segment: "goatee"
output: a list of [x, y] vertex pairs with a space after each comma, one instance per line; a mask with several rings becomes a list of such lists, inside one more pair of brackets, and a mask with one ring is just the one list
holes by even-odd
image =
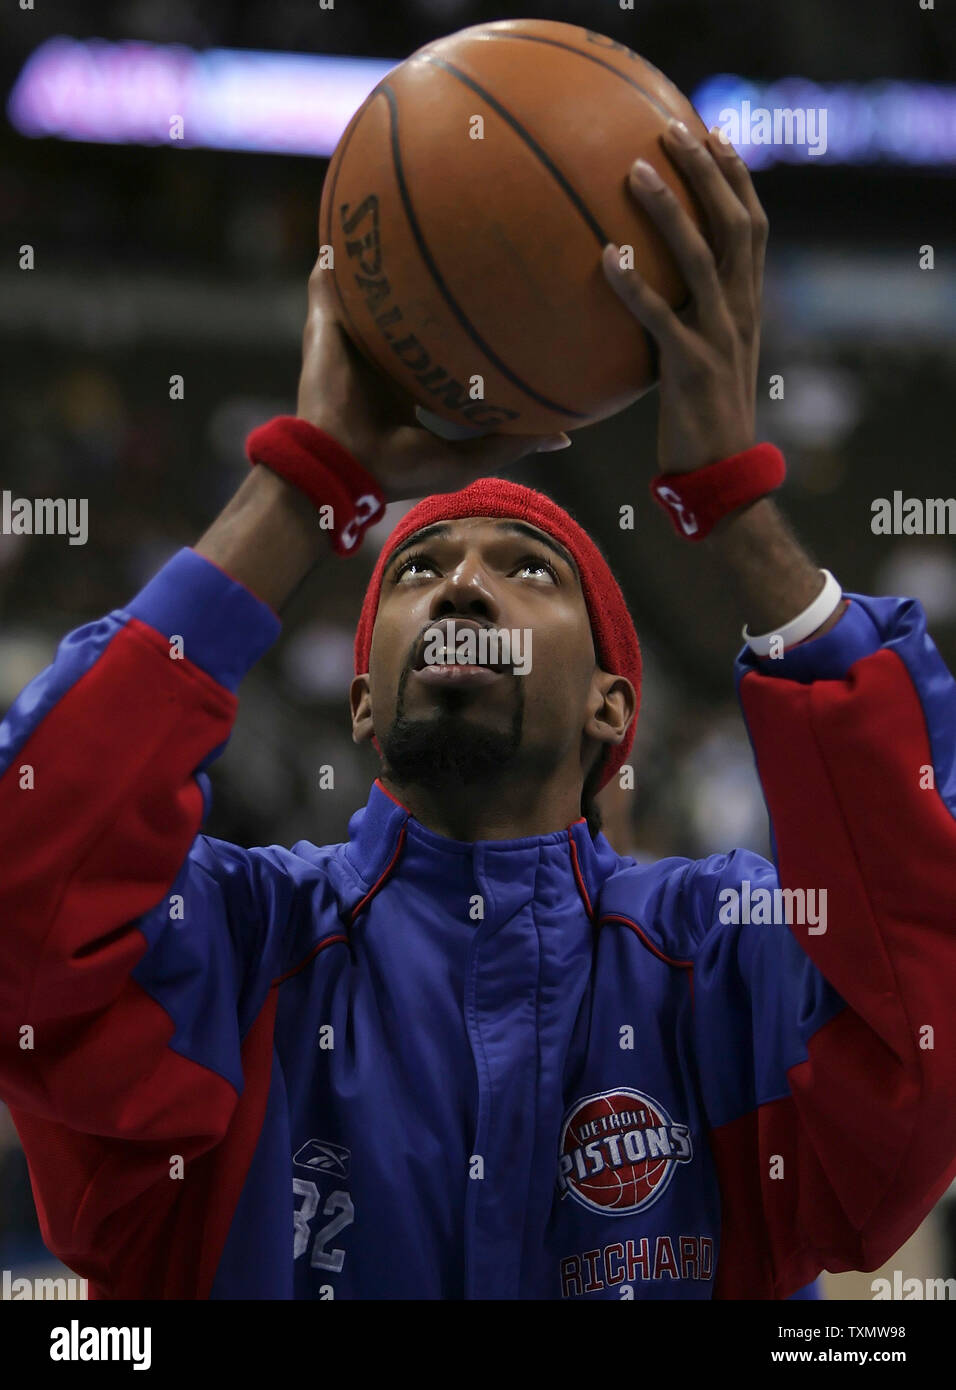
[[491, 729], [467, 717], [463, 710], [471, 698], [463, 692], [449, 691], [443, 695], [441, 708], [435, 717], [427, 719], [408, 719], [404, 712], [404, 678], [398, 696], [396, 717], [380, 741], [384, 764], [397, 782], [429, 786], [452, 783], [466, 785], [495, 778], [515, 759], [521, 744], [524, 706], [523, 690], [519, 682], [510, 728], [506, 730]]

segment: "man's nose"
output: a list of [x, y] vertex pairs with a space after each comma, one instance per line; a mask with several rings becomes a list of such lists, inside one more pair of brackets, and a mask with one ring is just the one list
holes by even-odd
[[499, 617], [499, 604], [486, 570], [477, 557], [466, 556], [446, 574], [434, 592], [430, 617], [436, 618], [454, 613], [465, 615], [481, 615], [493, 622]]

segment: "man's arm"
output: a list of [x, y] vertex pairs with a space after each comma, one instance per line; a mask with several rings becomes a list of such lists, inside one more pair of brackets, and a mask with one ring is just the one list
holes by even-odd
[[[694, 138], [676, 121], [664, 138], [665, 151], [691, 186], [706, 215], [709, 240], [699, 233], [671, 191], [648, 164], [638, 160], [631, 171], [630, 188], [668, 241], [692, 294], [690, 306], [677, 313], [632, 270], [622, 270], [617, 246], [608, 245], [602, 260], [611, 287], [657, 341], [660, 357], [660, 412], [658, 430], [658, 461], [661, 474], [685, 474], [746, 451], [755, 444], [755, 395], [759, 352], [762, 285], [768, 223], [748, 173], [735, 151], [714, 130], [705, 144]], [[787, 623], [807, 608], [824, 587], [821, 572], [799, 544], [775, 504], [766, 497], [723, 518], [705, 543], [738, 596], [749, 631], [763, 634]], [[844, 603], [813, 635], [829, 631], [845, 610]]]
[[[242, 677], [280, 635], [277, 613], [329, 544], [310, 502], [260, 464], [193, 549], [183, 549], [127, 604], [65, 636], [53, 661], [19, 696], [0, 725], [0, 1087], [27, 1153], [47, 1247], [99, 1288], [182, 1297], [207, 1296], [217, 1253], [204, 1245], [204, 1260], [165, 1259], [179, 1229], [165, 1218], [175, 1201], [198, 1229], [227, 1229], [231, 1187], [216, 1181], [215, 1164], [197, 1162], [231, 1135], [233, 1172], [246, 1170], [271, 1074], [270, 985], [286, 964], [287, 924], [304, 875], [317, 872], [280, 848], [247, 850], [199, 834], [210, 798], [205, 770], [230, 739]], [[311, 281], [298, 411], [359, 456], [393, 497], [413, 496], [416, 483], [429, 478], [444, 488], [521, 456], [542, 441], [491, 437], [456, 447], [406, 424], [387, 387], [360, 366], [328, 309], [328, 285], [314, 273]], [[185, 1188], [169, 1180], [173, 1153], [187, 1165]]]
[[[722, 1246], [717, 1292], [724, 1297], [786, 1297], [821, 1269], [873, 1268], [895, 1252], [950, 1183], [956, 1170], [956, 1066], [951, 1038], [956, 976], [956, 685], [926, 632], [923, 612], [913, 601], [852, 595], [820, 628], [773, 660], [744, 649], [737, 666], [739, 693], [771, 818], [776, 865], [741, 850], [690, 865], [681, 891], [701, 931], [693, 959], [697, 1054], [722, 1196]], [[612, 286], [659, 343], [661, 362], [660, 471], [687, 474], [752, 447], [761, 286], [767, 223], [744, 165], [713, 132], [706, 145], [671, 132], [665, 146], [705, 209], [710, 241], [704, 239], [660, 180], [638, 168], [631, 187], [670, 243], [692, 293], [691, 306], [677, 314], [607, 247], [603, 264]], [[822, 577], [771, 502], [764, 498], [725, 517], [705, 543], [738, 593], [749, 630], [770, 633], [802, 613], [822, 589]]]
[[300, 492], [265, 467], [254, 467], [225, 508], [195, 545], [194, 550], [243, 585], [278, 613], [328, 549], [327, 532], [320, 531], [314, 505]]
[[[189, 550], [180, 551], [130, 604], [76, 630], [62, 640], [52, 664], [21, 693], [0, 725], [0, 1095], [9, 1107], [26, 1152], [45, 1244], [92, 1285], [109, 1291], [123, 1269], [126, 1290], [142, 1289], [164, 1266], [163, 1251], [171, 1235], [165, 1218], [182, 1187], [170, 1181], [170, 1155], [180, 1154], [191, 1179], [196, 1164], [228, 1132], [240, 1104], [257, 1104], [256, 1089], [243, 1085], [248, 1063], [245, 1031], [252, 1028], [262, 990], [281, 966], [283, 912], [288, 898], [269, 854], [221, 844], [197, 835], [208, 803], [203, 769], [229, 739], [238, 701], [234, 693], [246, 669], [276, 639], [278, 622], [270, 611], [246, 590]], [[188, 1198], [198, 1213], [215, 1211], [218, 1195], [188, 1183]], [[177, 1296], [197, 1297], [205, 1272], [182, 1268]], [[266, 920], [261, 903], [277, 891], [284, 906]], [[151, 1246], [156, 1263], [135, 1260], [139, 1237]], [[248, 1016], [240, 1017], [240, 999], [248, 1000]]]
[[[114, 1067], [98, 1049], [109, 1041], [106, 1014], [143, 995], [130, 976], [145, 954], [185, 933], [141, 930], [144, 914], [160, 911], [185, 867], [207, 809], [208, 785], [204, 770], [227, 743], [235, 719], [241, 678], [279, 636], [277, 613], [329, 543], [310, 501], [263, 466], [257, 465], [195, 548], [180, 550], [128, 604], [66, 636], [51, 665], [20, 694], [0, 726], [0, 840], [5, 854], [0, 893], [0, 1092], [5, 1099], [88, 1132], [120, 1135], [134, 1113], [141, 1138], [150, 1135], [146, 1116], [124, 1105], [125, 1089], [148, 1070], [143, 1057], [117, 1043]], [[513, 436], [450, 443], [405, 422], [410, 407], [358, 357], [332, 314], [328, 274], [315, 269], [310, 279], [298, 413], [331, 433], [369, 467], [391, 497], [406, 497], [425, 478], [444, 488], [519, 458], [546, 440]], [[236, 929], [239, 919], [255, 920], [255, 872], [247, 851], [231, 846], [221, 885], [236, 907], [236, 920], [208, 905], [206, 948], [190, 964], [209, 967], [218, 950], [236, 949], [232, 966], [214, 970], [216, 988], [240, 987], [251, 965], [264, 973], [271, 963], [262, 942]], [[236, 1034], [217, 1060], [220, 1076], [239, 1078]], [[151, 1041], [161, 1048], [168, 1018], [146, 1006]], [[155, 1123], [176, 1128], [176, 1109], [159, 1100]], [[38, 1044], [29, 1058], [17, 1042], [23, 1027], [34, 1028]], [[207, 841], [201, 871], [215, 875], [215, 852]], [[203, 1125], [215, 1106], [186, 1119]], [[100, 1026], [83, 1030], [78, 1020], [96, 1017]]]
[[[956, 686], [927, 633], [924, 613], [915, 601], [853, 595], [848, 613], [830, 632], [771, 661], [743, 651], [737, 669], [740, 698], [771, 820], [775, 866], [734, 862], [701, 898], [702, 919], [711, 925], [694, 959], [701, 1065], [724, 1204], [726, 1255], [720, 1274], [723, 1296], [744, 1296], [756, 1269], [767, 1296], [785, 1296], [819, 1270], [873, 1269], [894, 1254], [940, 1197], [956, 1174], [956, 1055], [952, 1043], [956, 964]], [[758, 888], [769, 889], [770, 917], [756, 909]]]
[[[821, 572], [795, 537], [784, 516], [770, 498], [763, 498], [720, 522], [704, 543], [720, 565], [723, 574], [736, 596], [750, 634], [767, 634], [784, 625], [806, 609], [821, 592], [824, 580]], [[825, 634], [833, 628], [846, 610], [847, 604], [844, 599], [832, 614], [806, 640]]]

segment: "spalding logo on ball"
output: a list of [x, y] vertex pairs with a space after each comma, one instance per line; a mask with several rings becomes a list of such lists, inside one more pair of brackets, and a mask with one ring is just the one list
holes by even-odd
[[587, 1208], [609, 1214], [634, 1214], [657, 1201], [669, 1185], [678, 1164], [690, 1162], [694, 1154], [688, 1126], [673, 1122], [661, 1105], [645, 1094], [631, 1088], [619, 1088], [586, 1096], [573, 1105], [563, 1121], [560, 1140], [557, 1187], [562, 1198], [569, 1194]]
[[704, 139], [706, 131], [690, 102], [663, 74], [624, 45], [587, 29], [552, 21], [509, 20], [477, 25], [427, 45], [386, 75], [351, 119], [334, 153], [324, 184], [319, 223], [320, 244], [332, 248], [333, 274], [343, 325], [361, 352], [429, 413], [467, 432], [550, 433], [588, 425], [623, 408], [653, 385], [657, 371], [654, 344], [607, 283], [601, 261], [606, 243], [633, 248], [633, 266], [675, 307], [688, 295], [669, 248], [628, 188], [628, 172], [635, 158], [651, 162], [701, 228], [692, 196], [658, 140], [674, 116]]

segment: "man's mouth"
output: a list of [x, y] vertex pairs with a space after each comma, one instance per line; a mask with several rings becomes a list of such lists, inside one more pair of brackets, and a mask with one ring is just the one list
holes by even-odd
[[449, 688], [456, 688], [487, 685], [501, 679], [504, 671], [487, 666], [454, 663], [456, 664], [428, 664], [416, 669], [413, 673], [416, 678], [424, 684]]
[[[444, 619], [429, 625], [421, 640], [413, 671], [430, 682], [462, 682], [481, 678], [483, 684], [492, 678], [513, 672], [513, 663], [482, 659], [482, 648], [491, 644], [481, 641], [481, 635], [491, 631], [490, 625], [483, 625], [472, 620]], [[476, 660], [471, 660], [472, 651], [467, 651], [468, 661], [460, 660], [461, 651], [455, 644], [456, 635], [472, 630], [477, 638], [468, 644], [475, 649]], [[444, 642], [436, 635], [444, 633]]]

